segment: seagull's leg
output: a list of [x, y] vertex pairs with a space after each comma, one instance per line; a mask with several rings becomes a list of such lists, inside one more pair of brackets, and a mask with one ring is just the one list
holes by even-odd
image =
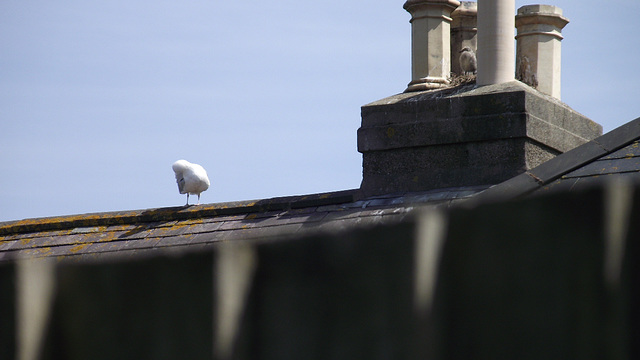
[[200, 205], [200, 194], [199, 192], [198, 197], [197, 205]]
[[189, 193], [187, 193], [187, 201], [185, 206], [188, 206], [189, 204]]

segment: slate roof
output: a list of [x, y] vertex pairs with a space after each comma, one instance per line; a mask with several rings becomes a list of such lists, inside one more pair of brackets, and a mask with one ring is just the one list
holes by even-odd
[[489, 198], [500, 199], [538, 195], [561, 191], [578, 191], [599, 182], [610, 180], [614, 177], [618, 179], [627, 179], [631, 181], [640, 181], [640, 117], [595, 139], [562, 154], [518, 176], [491, 187], [475, 198], [474, 201], [482, 201]]
[[424, 192], [395, 194], [359, 199], [359, 190], [352, 190], [303, 196], [283, 197], [263, 200], [164, 208], [135, 211], [115, 212], [23, 220], [0, 223], [0, 262], [23, 258], [44, 257], [53, 257], [59, 260], [84, 261], [119, 259], [166, 253], [179, 253], [187, 251], [194, 251], [213, 246], [223, 241], [265, 240], [328, 232], [334, 232], [401, 221], [414, 207], [427, 205], [447, 207], [454, 203], [486, 189], [486, 185], [451, 189], [441, 189]]
[[478, 186], [440, 189], [414, 193], [404, 193], [362, 198], [358, 189], [328, 193], [186, 207], [177, 207], [33, 219], [0, 223], [0, 262], [36, 257], [52, 257], [62, 261], [93, 261], [145, 256], [161, 253], [180, 253], [199, 250], [227, 241], [267, 240], [330, 232], [338, 233], [350, 229], [400, 222], [412, 213], [414, 209], [428, 207], [448, 207], [465, 202], [470, 204], [487, 200], [505, 199], [549, 193], [557, 191], [573, 191], [612, 177], [640, 180], [640, 117], [608, 133], [502, 183], [492, 186]]

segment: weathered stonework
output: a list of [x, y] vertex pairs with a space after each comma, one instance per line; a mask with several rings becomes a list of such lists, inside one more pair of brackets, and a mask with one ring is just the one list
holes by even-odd
[[405, 91], [419, 91], [439, 88], [447, 86], [450, 72], [450, 36], [451, 12], [459, 6], [460, 2], [456, 0], [407, 0], [403, 8], [411, 14], [412, 50], [412, 79]]
[[368, 195], [458, 186], [487, 185], [500, 183], [602, 134], [602, 127], [553, 98], [545, 95], [517, 81], [481, 87], [470, 85], [448, 89], [396, 95], [362, 106], [362, 125], [358, 132], [358, 149], [363, 155], [363, 180], [361, 188]]
[[561, 95], [561, 42], [562, 38], [561, 31], [570, 21], [562, 15], [562, 9], [549, 5], [530, 5], [519, 8], [514, 22], [517, 28], [516, 73], [516, 78], [544, 93], [560, 99]]

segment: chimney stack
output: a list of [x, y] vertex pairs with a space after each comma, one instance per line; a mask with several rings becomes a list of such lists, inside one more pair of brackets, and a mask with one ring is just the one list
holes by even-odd
[[[573, 110], [556, 98], [543, 94], [515, 79], [515, 54], [514, 49], [515, 17], [514, 0], [480, 0], [477, 9], [478, 85], [447, 86], [451, 59], [451, 15], [455, 18], [463, 13], [464, 6], [453, 12], [460, 3], [452, 0], [408, 0], [403, 7], [412, 14], [412, 81], [405, 92], [363, 106], [361, 110], [362, 122], [358, 132], [358, 150], [363, 155], [363, 176], [361, 191], [366, 196], [472, 186], [490, 186], [512, 178], [602, 134], [601, 126]], [[519, 23], [524, 26], [519, 33], [521, 54], [527, 57], [536, 75], [539, 89], [544, 81], [542, 73], [553, 68], [560, 48], [546, 43], [559, 43], [562, 18], [556, 7], [551, 11], [540, 5], [521, 9]], [[469, 30], [460, 43], [473, 41], [473, 32]], [[456, 34], [453, 41], [455, 47], [459, 47]], [[559, 76], [559, 71], [552, 71], [553, 76]], [[525, 47], [524, 40], [532, 41]], [[463, 26], [455, 29], [469, 29]]]
[[559, 99], [561, 98], [561, 42], [562, 38], [561, 31], [570, 21], [562, 15], [562, 9], [558, 7], [549, 5], [529, 5], [518, 8], [518, 13], [514, 20], [517, 28], [517, 49], [516, 78], [538, 90]]
[[461, 2], [454, 0], [407, 0], [403, 7], [411, 14], [412, 72], [412, 79], [405, 92], [435, 89], [447, 86], [450, 73], [450, 36], [451, 12], [459, 6]]

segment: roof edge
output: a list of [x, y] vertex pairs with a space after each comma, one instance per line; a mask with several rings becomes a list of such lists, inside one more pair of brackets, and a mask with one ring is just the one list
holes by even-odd
[[359, 189], [347, 190], [303, 195], [279, 197], [265, 199], [197, 205], [174, 207], [156, 208], [140, 210], [109, 212], [27, 219], [14, 221], [0, 222], [0, 235], [8, 235], [27, 232], [64, 230], [79, 227], [85, 227], [119, 225], [130, 225], [142, 223], [195, 219], [205, 217], [254, 213], [259, 212], [298, 209], [308, 207], [341, 204], [355, 201], [358, 197]]

